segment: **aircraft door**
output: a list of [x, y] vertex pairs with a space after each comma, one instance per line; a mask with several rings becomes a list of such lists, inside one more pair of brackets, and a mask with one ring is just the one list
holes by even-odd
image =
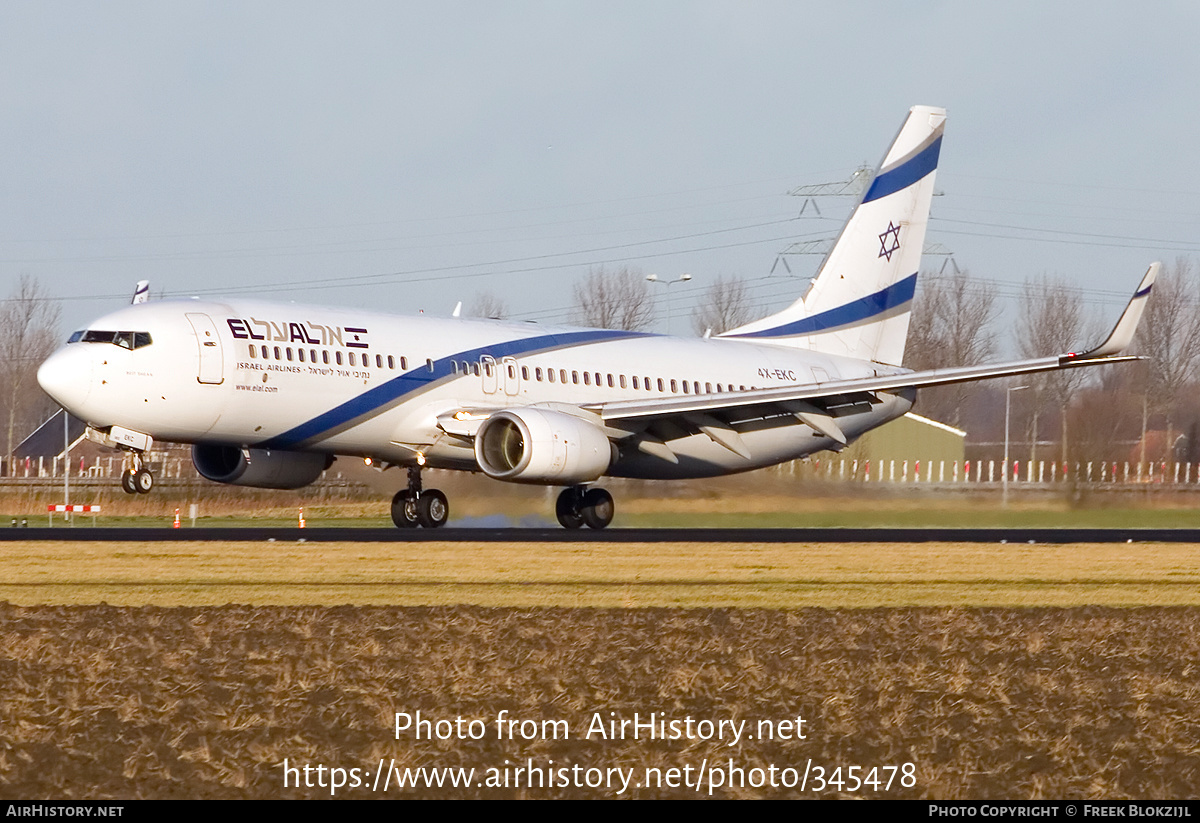
[[191, 325], [196, 336], [199, 353], [198, 382], [205, 384], [223, 384], [223, 353], [217, 329], [211, 317], [202, 313], [187, 313], [186, 317]]
[[501, 362], [501, 368], [503, 369], [504, 383], [504, 389], [507, 396], [515, 396], [519, 393], [520, 385], [520, 377], [519, 368], [514, 357], [505, 357]]
[[485, 394], [495, 394], [498, 388], [498, 368], [495, 359], [489, 355], [484, 355], [480, 358], [482, 387]]

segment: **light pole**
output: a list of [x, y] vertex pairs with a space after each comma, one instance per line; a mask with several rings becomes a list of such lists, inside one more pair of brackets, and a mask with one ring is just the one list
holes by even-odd
[[1006, 391], [1006, 400], [1004, 446], [1004, 452], [1002, 478], [1002, 507], [1006, 508], [1008, 504], [1008, 489], [1009, 481], [1008, 477], [1010, 469], [1009, 464], [1009, 430], [1011, 399], [1011, 394], [1015, 391], [1026, 389], [1027, 385], [1009, 387]]
[[650, 282], [664, 285], [667, 289], [667, 318], [667, 322], [666, 326], [668, 335], [670, 335], [671, 317], [671, 304], [669, 287], [674, 284], [692, 280], [692, 275], [684, 273], [680, 275], [676, 280], [660, 280], [656, 274], [650, 274], [645, 279]]

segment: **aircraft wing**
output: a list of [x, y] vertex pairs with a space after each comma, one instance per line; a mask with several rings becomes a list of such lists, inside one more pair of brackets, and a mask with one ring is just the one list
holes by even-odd
[[1103, 342], [1089, 351], [989, 365], [961, 367], [914, 372], [886, 373], [868, 377], [727, 393], [717, 393], [657, 399], [620, 401], [584, 407], [598, 414], [607, 425], [619, 428], [673, 418], [690, 423], [717, 439], [729, 436], [730, 423], [783, 412], [791, 414], [836, 441], [845, 443], [846, 439], [835, 422], [836, 417], [862, 410], [879, 401], [876, 394], [1072, 368], [1102, 365], [1140, 359], [1119, 354], [1132, 340], [1154, 281], [1162, 265], [1155, 262], [1149, 268], [1114, 328]]

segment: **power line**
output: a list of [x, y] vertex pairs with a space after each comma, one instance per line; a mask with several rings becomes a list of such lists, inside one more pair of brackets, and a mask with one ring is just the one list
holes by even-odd
[[[1056, 236], [1072, 237], [1107, 240], [1126, 240], [1149, 243], [1164, 244], [1185, 243], [1200, 248], [1200, 244], [1193, 241], [1181, 241], [1170, 239], [1160, 239], [1126, 235], [1116, 235], [1109, 233], [1100, 233], [1082, 232], [1058, 229], [1048, 229], [999, 223], [931, 217], [931, 222], [948, 223], [1041, 233]], [[966, 232], [946, 232], [963, 234]], [[1022, 238], [1038, 240], [1042, 238]]]

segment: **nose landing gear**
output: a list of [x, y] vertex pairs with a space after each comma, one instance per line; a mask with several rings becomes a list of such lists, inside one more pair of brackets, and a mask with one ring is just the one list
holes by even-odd
[[128, 494], [147, 494], [153, 489], [154, 479], [150, 470], [146, 467], [143, 454], [136, 451], [129, 451], [124, 454], [121, 482], [122, 490]]
[[121, 488], [127, 494], [147, 494], [153, 489], [154, 478], [149, 468], [147, 459], [153, 444], [153, 439], [150, 435], [117, 426], [112, 426], [106, 429], [98, 429], [88, 424], [85, 430], [85, 438], [107, 448], [118, 449], [122, 455], [122, 465]]
[[427, 528], [439, 528], [447, 522], [449, 509], [447, 499], [444, 493], [437, 489], [423, 490], [421, 480], [421, 466], [410, 466], [408, 470], [408, 487], [397, 492], [391, 503], [391, 517], [398, 528], [413, 528], [420, 526]]

